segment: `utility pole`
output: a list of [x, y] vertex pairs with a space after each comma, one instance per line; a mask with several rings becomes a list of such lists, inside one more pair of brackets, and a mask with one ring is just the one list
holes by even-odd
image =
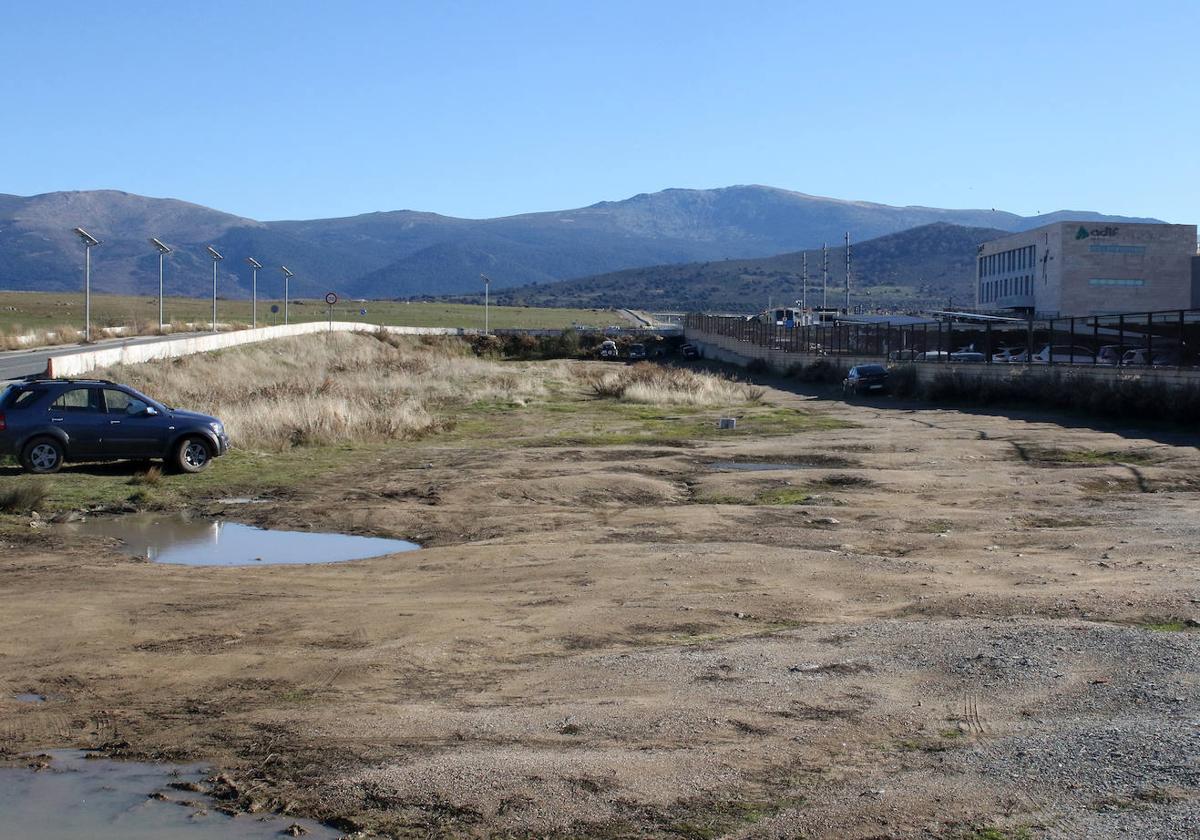
[[802, 289], [801, 308], [807, 310], [807, 305], [808, 278], [807, 267], [807, 252], [805, 251], [802, 255]]
[[851, 267], [851, 254], [850, 235], [848, 231], [845, 235], [845, 252], [846, 264], [845, 287], [845, 311], [848, 316], [850, 312]]
[[822, 311], [827, 309], [828, 273], [828, 247], [827, 243], [823, 243], [822, 253], [823, 255], [822, 278]]

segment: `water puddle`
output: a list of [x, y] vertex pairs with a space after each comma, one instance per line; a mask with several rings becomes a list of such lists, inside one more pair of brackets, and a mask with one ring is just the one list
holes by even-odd
[[36, 693], [27, 692], [23, 693], [14, 694], [14, 698], [17, 702], [28, 703], [43, 703], [47, 701], [47, 697]]
[[216, 810], [217, 802], [200, 791], [206, 774], [198, 766], [178, 767], [90, 758], [81, 751], [65, 750], [46, 753], [50, 758], [42, 770], [0, 767], [0, 832], [4, 837], [58, 840], [262, 840], [301, 833], [310, 840], [332, 840], [341, 834], [315, 822], [285, 817], [241, 814], [229, 816]]
[[414, 550], [421, 547], [409, 541], [329, 533], [268, 530], [233, 522], [203, 518], [192, 518], [185, 515], [135, 514], [113, 518], [96, 518], [61, 526], [64, 531], [83, 538], [92, 537], [115, 538], [121, 540], [126, 553], [160, 563], [206, 566], [337, 563]]

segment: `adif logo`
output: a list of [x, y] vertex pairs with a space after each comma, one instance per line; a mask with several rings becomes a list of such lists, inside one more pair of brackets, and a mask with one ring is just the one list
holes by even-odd
[[1112, 237], [1117, 235], [1119, 229], [1113, 226], [1091, 229], [1090, 231], [1081, 225], [1075, 236], [1076, 241], [1092, 237]]

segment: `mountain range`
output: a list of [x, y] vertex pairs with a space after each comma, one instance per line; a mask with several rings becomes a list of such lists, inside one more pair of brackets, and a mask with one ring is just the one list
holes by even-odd
[[[501, 305], [592, 307], [629, 307], [654, 311], [687, 310], [742, 312], [803, 301], [812, 306], [842, 307], [845, 297], [846, 260], [843, 242], [829, 247], [827, 281], [821, 273], [825, 255], [820, 248], [755, 259], [739, 259], [644, 267], [545, 284], [536, 284], [500, 291], [494, 300]], [[853, 304], [873, 308], [921, 308], [931, 304], [968, 306], [972, 304], [975, 254], [978, 245], [1006, 234], [1006, 230], [964, 226], [939, 222], [852, 244], [851, 287]], [[481, 302], [481, 294], [457, 298], [465, 302]], [[809, 289], [804, 295], [805, 275]]]
[[227, 258], [218, 265], [220, 295], [248, 296], [251, 278], [244, 258], [252, 255], [269, 268], [259, 275], [265, 294], [278, 294], [281, 263], [295, 271], [293, 294], [312, 296], [331, 289], [351, 298], [400, 298], [462, 294], [480, 289], [479, 273], [488, 273], [495, 291], [650, 266], [762, 257], [840, 242], [846, 230], [860, 241], [938, 222], [1003, 232], [1022, 230], [1060, 219], [1107, 221], [1151, 221], [1069, 210], [1029, 218], [1000, 211], [902, 207], [825, 198], [763, 186], [738, 186], [707, 190], [671, 189], [576, 209], [476, 220], [405, 210], [305, 221], [259, 221], [170, 198], [152, 198], [111, 190], [51, 193], [29, 197], [0, 194], [0, 289], [74, 291], [81, 287], [83, 248], [71, 229], [81, 226], [104, 243], [93, 251], [93, 281], [95, 290], [148, 295], [157, 291], [157, 255], [146, 240], [155, 236], [175, 249], [166, 262], [167, 292], [203, 296], [211, 289], [212, 265], [204, 246], [212, 245]]

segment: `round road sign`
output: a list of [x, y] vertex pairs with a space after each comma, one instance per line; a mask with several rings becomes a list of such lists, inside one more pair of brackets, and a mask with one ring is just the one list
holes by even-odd
[[337, 303], [338, 297], [335, 292], [329, 292], [325, 297], [326, 303], [332, 306]]
[[279, 306], [277, 305], [272, 305], [270, 308], [270, 312], [274, 314], [279, 312], [280, 310]]
[[367, 314], [367, 309], [363, 308], [362, 307], [359, 311], [360, 316], [366, 316]]

